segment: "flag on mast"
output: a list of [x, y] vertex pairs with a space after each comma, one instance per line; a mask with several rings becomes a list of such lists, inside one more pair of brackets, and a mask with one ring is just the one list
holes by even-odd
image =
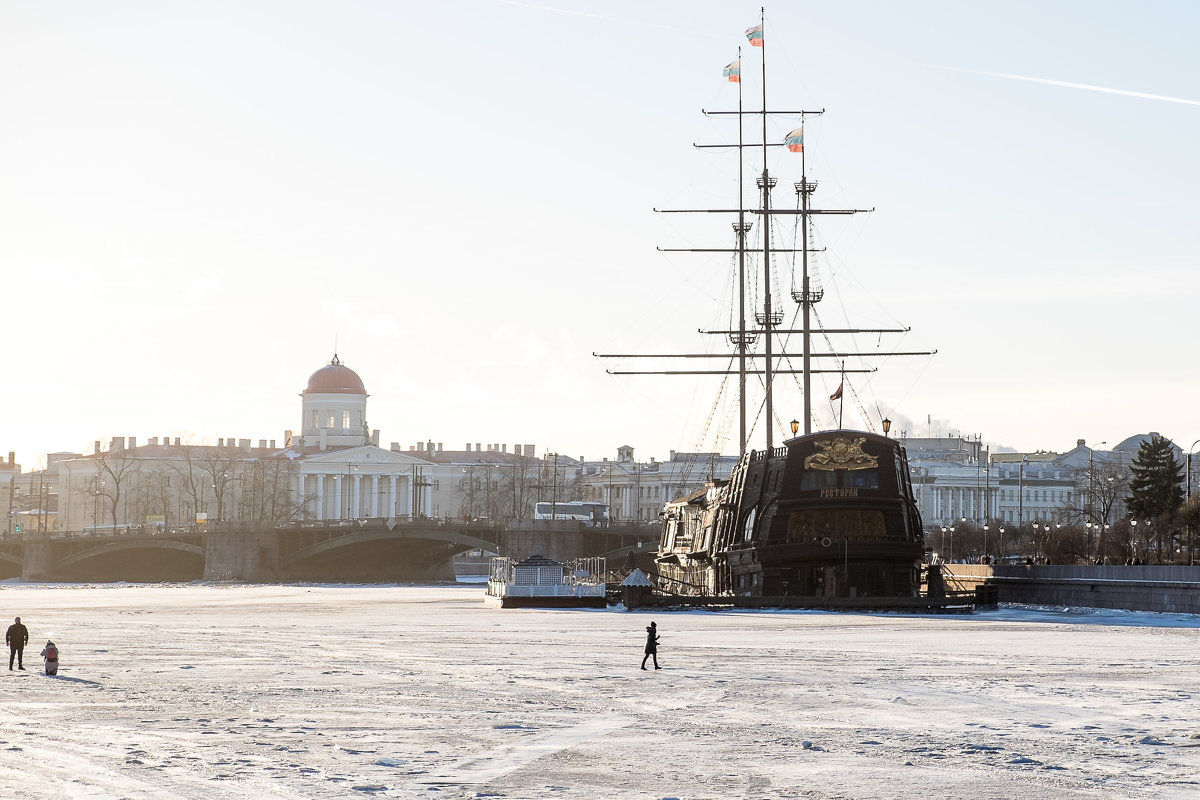
[[763, 47], [763, 25], [760, 24], [746, 30], [745, 34], [749, 40], [752, 46], [759, 47]]
[[829, 397], [830, 401], [834, 401], [839, 399], [842, 397], [843, 391], [844, 382], [839, 384], [839, 386], [835, 392]]
[[803, 152], [803, 141], [804, 135], [802, 127], [792, 131], [786, 135], [784, 142], [788, 147], [791, 152]]
[[741, 70], [740, 60], [736, 60], [723, 68], [723, 76], [727, 77], [729, 82], [740, 82], [740, 68]]

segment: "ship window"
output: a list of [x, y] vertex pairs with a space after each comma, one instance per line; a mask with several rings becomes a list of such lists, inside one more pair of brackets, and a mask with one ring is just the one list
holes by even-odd
[[879, 489], [879, 477], [878, 470], [872, 469], [863, 470], [834, 470], [830, 471], [814, 470], [806, 471], [802, 476], [801, 491], [814, 491], [830, 488], [846, 488]]
[[746, 519], [744, 531], [744, 537], [745, 541], [751, 541], [754, 535], [754, 526], [756, 518], [756, 508], [752, 508], [749, 513]]
[[842, 486], [869, 489], [878, 489], [879, 485], [878, 470], [863, 470], [847, 471], [843, 478]]
[[802, 542], [822, 539], [827, 537], [833, 539], [877, 539], [886, 537], [886, 529], [884, 515], [882, 511], [846, 509], [842, 510], [813, 510], [790, 513], [787, 537], [789, 542]]
[[819, 471], [814, 470], [806, 471], [803, 475], [801, 489], [805, 491], [813, 491], [825, 488], [833, 488], [837, 487], [837, 471]]

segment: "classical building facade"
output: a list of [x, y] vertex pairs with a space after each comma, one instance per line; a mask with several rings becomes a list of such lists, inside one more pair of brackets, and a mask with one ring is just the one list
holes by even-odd
[[615, 522], [650, 522], [658, 520], [665, 503], [703, 488], [711, 481], [727, 479], [737, 461], [737, 456], [724, 456], [717, 453], [688, 453], [671, 451], [668, 461], [658, 461], [653, 457], [647, 462], [636, 462], [633, 447], [626, 445], [618, 448], [616, 460], [584, 461], [578, 465], [576, 497], [568, 499], [593, 500], [610, 505], [610, 517]]
[[287, 434], [282, 449], [274, 441], [222, 439], [215, 445], [198, 445], [163, 436], [139, 446], [135, 438], [115, 437], [104, 450], [98, 441], [92, 454], [58, 460], [53, 481], [57, 501], [57, 528], [70, 531], [108, 530], [141, 527], [176, 527], [207, 526], [228, 522], [334, 520], [373, 517], [431, 516], [434, 463], [418, 455], [379, 448], [378, 433], [367, 428], [366, 401], [369, 396], [359, 376], [336, 357], [312, 375], [302, 394], [300, 435]]

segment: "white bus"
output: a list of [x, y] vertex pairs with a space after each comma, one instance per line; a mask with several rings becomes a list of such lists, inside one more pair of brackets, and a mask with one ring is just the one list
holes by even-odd
[[609, 506], [598, 502], [571, 501], [567, 502], [539, 502], [535, 503], [534, 520], [574, 520], [583, 522], [586, 527], [607, 527], [610, 521]]

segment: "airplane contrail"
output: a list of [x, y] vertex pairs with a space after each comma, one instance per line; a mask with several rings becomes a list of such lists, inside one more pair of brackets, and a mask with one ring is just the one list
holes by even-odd
[[1200, 101], [1126, 90], [1048, 79], [1002, 73], [982, 72], [980, 74], [1011, 79], [1079, 89], [1156, 100], [1193, 105], [1200, 105]]

